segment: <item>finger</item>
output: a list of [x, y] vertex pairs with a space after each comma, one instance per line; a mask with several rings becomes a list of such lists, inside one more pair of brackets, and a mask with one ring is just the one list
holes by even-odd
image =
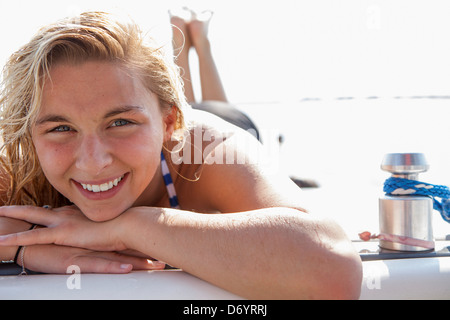
[[121, 274], [128, 273], [133, 270], [133, 265], [128, 263], [124, 263], [120, 261], [116, 261], [98, 257], [88, 256], [81, 256], [73, 260], [74, 265], [78, 266], [82, 274], [83, 273], [92, 273], [115, 274]]
[[38, 244], [51, 244], [55, 243], [55, 238], [54, 240], [52, 229], [44, 228], [40, 228], [36, 229], [22, 232], [5, 235], [0, 236], [0, 246], [26, 246]]
[[26, 221], [30, 223], [47, 226], [54, 222], [57, 215], [53, 214], [51, 210], [39, 207], [29, 206], [2, 206], [0, 209], [0, 216], [12, 218]]
[[97, 257], [100, 255], [103, 258], [115, 261], [119, 261], [124, 264], [130, 264], [133, 266], [133, 270], [161, 270], [165, 268], [166, 264], [163, 262], [151, 259], [133, 256], [127, 255], [122, 254], [114, 252], [105, 252], [101, 253], [95, 251], [91, 253]]
[[163, 270], [166, 266], [167, 265], [163, 262], [155, 260], [145, 259], [145, 261], [138, 261], [137, 263], [133, 264], [133, 270]]

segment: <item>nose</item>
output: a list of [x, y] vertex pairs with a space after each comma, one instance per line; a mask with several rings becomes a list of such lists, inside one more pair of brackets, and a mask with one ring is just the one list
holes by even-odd
[[100, 174], [102, 170], [109, 166], [112, 163], [113, 159], [110, 148], [106, 142], [102, 138], [97, 135], [92, 134], [87, 136], [82, 137], [79, 146], [76, 158], [76, 167], [81, 170], [94, 176]]

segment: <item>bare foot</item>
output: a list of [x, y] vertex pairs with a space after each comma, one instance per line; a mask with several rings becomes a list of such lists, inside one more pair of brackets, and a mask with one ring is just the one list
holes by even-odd
[[197, 52], [202, 51], [207, 46], [209, 46], [208, 31], [209, 27], [209, 23], [212, 17], [213, 13], [212, 11], [205, 11], [198, 14], [192, 11], [191, 20], [187, 25], [190, 39]]
[[190, 20], [190, 14], [188, 16], [182, 12], [181, 13], [169, 11], [170, 20], [172, 27], [172, 35], [174, 52], [177, 57], [181, 52], [188, 53], [192, 45], [192, 42], [190, 38], [188, 28], [188, 24]]

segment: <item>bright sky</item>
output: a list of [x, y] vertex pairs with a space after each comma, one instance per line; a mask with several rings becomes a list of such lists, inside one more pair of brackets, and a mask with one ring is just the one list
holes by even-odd
[[287, 101], [296, 101], [304, 98], [345, 97], [435, 95], [448, 95], [450, 86], [450, 48], [448, 44], [450, 25], [450, 2], [446, 0], [339, 0], [276, 0], [228, 0], [167, 1], [155, 0], [140, 1], [134, 0], [75, 0], [65, 1], [43, 0], [38, 1], [26, 0], [7, 1], [0, 0], [0, 36], [2, 43], [0, 51], [0, 61], [2, 65], [9, 54], [31, 38], [38, 27], [68, 15], [92, 9], [127, 12], [145, 29], [155, 28], [164, 37], [170, 39], [167, 14], [167, 9], [188, 6], [199, 10], [210, 9], [215, 11], [210, 31], [215, 57], [230, 100], [237, 103]]

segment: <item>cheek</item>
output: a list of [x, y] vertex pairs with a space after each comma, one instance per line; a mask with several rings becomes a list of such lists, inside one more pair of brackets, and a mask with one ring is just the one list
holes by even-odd
[[122, 152], [118, 153], [118, 157], [121, 157], [122, 161], [126, 163], [133, 164], [132, 167], [134, 167], [136, 171], [145, 171], [144, 175], [148, 176], [153, 174], [155, 169], [159, 165], [160, 159], [160, 155], [162, 147], [162, 135], [144, 135], [132, 142], [127, 143], [127, 146]]
[[35, 147], [38, 158], [42, 169], [49, 182], [53, 184], [56, 177], [64, 172], [70, 165], [70, 159], [73, 159], [73, 155], [72, 150], [68, 144], [61, 145], [39, 141], [35, 141]]

